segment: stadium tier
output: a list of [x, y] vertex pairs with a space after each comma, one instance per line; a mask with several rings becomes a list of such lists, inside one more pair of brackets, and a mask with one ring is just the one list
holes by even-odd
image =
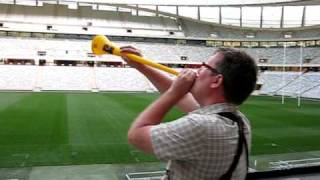
[[56, 32], [78, 34], [76, 33], [85, 34], [102, 34], [106, 33], [116, 35], [131, 35], [133, 30], [135, 35], [153, 35], [166, 36], [170, 35], [170, 31], [175, 36], [184, 36], [176, 20], [171, 18], [159, 17], [141, 17], [132, 15], [131, 12], [125, 11], [121, 11], [120, 13], [109, 10], [104, 10], [102, 5], [98, 11], [89, 6], [81, 6], [75, 9], [71, 9], [66, 5], [59, 5], [44, 3], [43, 6], [30, 6], [18, 5], [2, 4], [0, 7], [0, 21], [5, 22], [5, 28], [17, 31], [42, 32]]
[[8, 65], [0, 65], [0, 90], [9, 90], [20, 91], [24, 90], [33, 91], [45, 90], [64, 91], [90, 91], [94, 90], [107, 91], [155, 91], [154, 87], [147, 81], [147, 79], [135, 70], [131, 68], [124, 68], [84, 67], [47, 66], [30, 66]]
[[[68, 91], [70, 90], [79, 91], [155, 91], [156, 90], [145, 77], [132, 68], [91, 67], [59, 66], [36, 66], [0, 65], [0, 90], [23, 90], [36, 91], [41, 90]], [[259, 82], [262, 87], [260, 92], [261, 94], [282, 95], [282, 94], [296, 97], [298, 96], [310, 98], [316, 98], [320, 97], [320, 73], [310, 72], [303, 74], [299, 72], [274, 72], [267, 71], [260, 73]]]
[[[84, 60], [101, 61], [105, 60], [116, 61], [122, 61], [119, 57], [109, 55], [104, 57], [92, 56], [91, 47], [91, 41], [87, 40], [68, 40], [50, 39], [10, 38], [0, 37], [0, 58], [5, 59], [32, 59], [36, 61], [40, 59], [44, 59], [48, 62], [55, 60]], [[213, 53], [216, 47], [211, 47], [196, 45], [187, 45], [173, 44], [157, 43], [121, 41], [114, 41], [118, 46], [131, 45], [135, 46], [140, 49], [141, 49], [145, 57], [152, 59], [158, 62], [178, 62], [182, 63], [191, 62], [202, 62], [208, 59]], [[296, 47], [291, 47], [285, 48], [276, 47], [272, 48], [239, 48], [247, 52], [255, 58], [259, 62], [262, 58], [266, 64], [284, 64], [284, 60], [286, 64], [297, 64], [304, 63], [306, 59], [312, 64], [319, 64], [320, 51], [318, 47], [306, 47], [302, 48]]]
[[320, 97], [320, 74], [318, 73], [311, 72], [303, 74], [298, 72], [267, 72], [260, 73], [260, 82], [262, 86], [260, 93], [262, 94], [279, 95], [284, 95], [296, 97], [298, 96], [310, 98], [316, 98]]

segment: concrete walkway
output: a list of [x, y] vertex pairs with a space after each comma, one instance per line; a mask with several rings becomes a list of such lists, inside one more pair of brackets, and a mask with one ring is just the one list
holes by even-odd
[[0, 168], [0, 180], [126, 180], [125, 175], [128, 173], [139, 172], [164, 170], [166, 164], [160, 163], [140, 163], [138, 164], [125, 164], [127, 165], [119, 164], [105, 164], [83, 165], [61, 166], [47, 166], [35, 167], [13, 168]]

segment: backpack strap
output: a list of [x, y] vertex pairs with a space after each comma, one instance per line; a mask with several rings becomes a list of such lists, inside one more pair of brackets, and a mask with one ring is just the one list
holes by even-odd
[[221, 112], [216, 114], [227, 118], [237, 123], [238, 127], [238, 133], [239, 137], [238, 142], [236, 153], [236, 154], [230, 167], [226, 173], [221, 176], [219, 180], [230, 180], [232, 177], [232, 175], [238, 164], [243, 150], [243, 146], [245, 146], [246, 154], [246, 167], [247, 165], [246, 171], [248, 171], [248, 146], [247, 141], [245, 137], [244, 130], [244, 124], [241, 118], [237, 115], [231, 112]]

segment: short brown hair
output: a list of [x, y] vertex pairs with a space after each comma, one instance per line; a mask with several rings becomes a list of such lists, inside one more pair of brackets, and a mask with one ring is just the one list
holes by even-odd
[[257, 78], [257, 66], [254, 59], [244, 51], [231, 48], [220, 48], [215, 51], [215, 54], [219, 53], [223, 55], [223, 59], [221, 61], [217, 62], [216, 67], [219, 72], [223, 75], [224, 79], [223, 83], [224, 89], [224, 94], [227, 101], [238, 105], [242, 104], [249, 96], [254, 89], [256, 84]]

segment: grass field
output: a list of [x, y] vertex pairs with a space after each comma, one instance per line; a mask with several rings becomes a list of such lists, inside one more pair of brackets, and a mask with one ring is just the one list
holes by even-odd
[[[131, 147], [127, 143], [126, 137], [127, 131], [132, 121], [158, 94], [144, 93], [34, 93], [1, 92], [0, 97], [0, 167], [34, 166], [45, 165], [87, 164], [96, 163], [132, 163], [146, 161], [158, 161], [152, 156], [147, 156]], [[241, 108], [251, 121], [253, 133], [252, 155], [258, 155], [313, 151], [320, 151], [320, 102], [303, 100], [302, 107], [298, 108], [295, 99], [287, 99], [283, 106], [278, 97], [251, 97]], [[183, 115], [177, 110], [172, 110], [165, 119], [171, 120]]]

